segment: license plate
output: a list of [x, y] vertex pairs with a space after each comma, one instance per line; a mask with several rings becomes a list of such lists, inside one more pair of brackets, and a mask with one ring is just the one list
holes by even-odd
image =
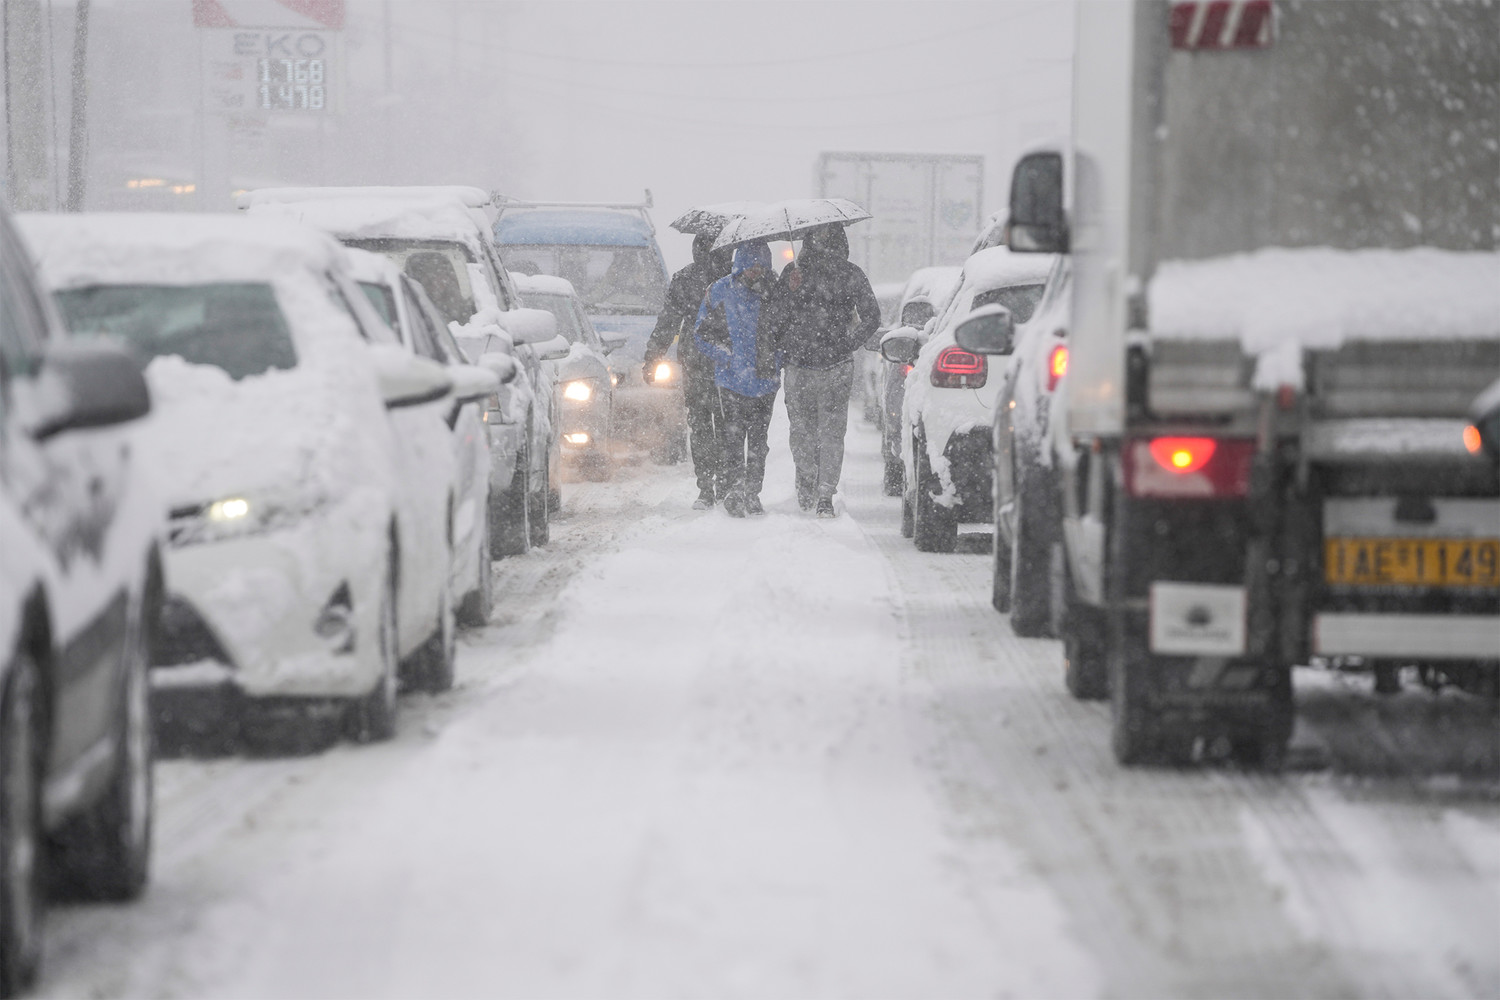
[[1329, 584], [1359, 586], [1500, 587], [1500, 539], [1425, 539], [1336, 537], [1325, 539], [1325, 579]]

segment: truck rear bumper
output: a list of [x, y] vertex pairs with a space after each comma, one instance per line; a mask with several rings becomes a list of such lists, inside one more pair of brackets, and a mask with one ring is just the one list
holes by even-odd
[[1406, 657], [1435, 660], [1454, 659], [1500, 659], [1500, 616], [1490, 615], [1338, 613], [1323, 612], [1315, 616], [1313, 632], [1313, 652], [1322, 655], [1355, 655], [1379, 658]]

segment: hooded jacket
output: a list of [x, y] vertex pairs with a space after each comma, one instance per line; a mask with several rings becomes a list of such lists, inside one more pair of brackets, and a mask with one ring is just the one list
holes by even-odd
[[783, 271], [779, 284], [777, 333], [787, 366], [825, 370], [847, 360], [878, 330], [880, 319], [879, 305], [865, 272], [848, 260], [849, 246], [842, 225], [836, 224], [808, 233], [799, 259]]
[[[776, 292], [770, 250], [763, 241], [740, 245], [734, 252], [731, 274], [714, 282], [710, 287], [698, 313], [694, 336], [696, 347], [714, 363], [716, 385], [747, 397], [760, 397], [773, 394], [778, 390], [781, 361], [768, 317], [771, 311], [769, 299]], [[763, 273], [753, 284], [746, 280], [746, 272], [755, 267], [762, 267]]]
[[730, 272], [731, 253], [727, 250], [712, 251], [713, 236], [699, 235], [694, 237], [692, 246], [693, 262], [676, 272], [672, 277], [665, 296], [665, 302], [648, 341], [644, 356], [645, 367], [654, 368], [657, 362], [666, 355], [675, 340], [678, 345], [678, 358], [686, 376], [713, 379], [713, 363], [697, 349], [692, 335], [698, 311], [711, 284]]

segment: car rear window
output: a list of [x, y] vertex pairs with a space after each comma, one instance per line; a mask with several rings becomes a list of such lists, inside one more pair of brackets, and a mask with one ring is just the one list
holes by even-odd
[[298, 364], [290, 332], [271, 285], [255, 283], [220, 283], [189, 286], [127, 285], [101, 285], [57, 292], [56, 299], [70, 332], [81, 337], [111, 337], [128, 345], [146, 361], [158, 356], [176, 355], [191, 363], [217, 366], [237, 380], [273, 369], [290, 370]]
[[975, 295], [971, 309], [977, 309], [985, 305], [998, 304], [1003, 306], [1011, 312], [1014, 323], [1018, 325], [1026, 322], [1030, 319], [1042, 297], [1045, 288], [1044, 284], [1010, 286], [981, 292]]
[[423, 286], [431, 300], [448, 321], [467, 324], [476, 312], [475, 296], [470, 282], [468, 265], [474, 261], [468, 249], [459, 243], [435, 240], [413, 240], [390, 238], [344, 240], [346, 245], [380, 254], [393, 262], [408, 276]]

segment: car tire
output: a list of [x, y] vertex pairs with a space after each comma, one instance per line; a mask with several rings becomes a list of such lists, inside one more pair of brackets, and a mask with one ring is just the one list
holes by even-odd
[[1063, 638], [1064, 680], [1066, 689], [1076, 700], [1103, 700], [1109, 697], [1110, 685], [1102, 634], [1098, 624], [1098, 615], [1089, 610], [1071, 606], [1060, 630]]
[[12, 997], [31, 987], [39, 966], [46, 905], [41, 810], [43, 716], [40, 671], [32, 656], [23, 650], [12, 660], [0, 692], [0, 863], [4, 877], [0, 877], [0, 996]]
[[54, 868], [59, 887], [69, 898], [105, 901], [130, 901], [140, 896], [148, 882], [153, 814], [153, 742], [149, 695], [150, 639], [159, 604], [157, 587], [150, 586], [126, 643], [125, 662], [120, 693], [120, 721], [116, 745], [114, 771], [101, 795], [86, 811], [69, 821], [54, 839]]
[[530, 495], [529, 457], [524, 451], [518, 456], [510, 487], [501, 494], [497, 504], [490, 508], [490, 551], [493, 558], [526, 554], [530, 547], [531, 531], [529, 521]]
[[991, 605], [997, 613], [1006, 614], [1011, 611], [1011, 584], [1012, 580], [1011, 559], [1011, 547], [1002, 535], [999, 525], [999, 516], [997, 511], [992, 528], [992, 582]]
[[918, 551], [937, 553], [953, 553], [957, 545], [957, 519], [953, 512], [937, 503], [926, 484], [933, 478], [924, 440], [918, 438], [915, 443], [917, 470], [914, 508], [913, 513], [913, 540]]
[[370, 692], [355, 699], [350, 708], [349, 723], [353, 738], [361, 742], [381, 742], [393, 738], [396, 732], [397, 694], [399, 679], [399, 637], [396, 613], [396, 587], [394, 575], [388, 567], [379, 611], [376, 640], [381, 662], [381, 672]]
[[544, 462], [540, 485], [530, 497], [528, 507], [529, 541], [532, 548], [546, 545], [550, 538], [550, 526], [551, 494], [549, 485], [551, 468], [551, 459], [549, 455], [544, 458]]
[[[482, 519], [481, 535], [476, 556], [478, 568], [475, 587], [465, 594], [460, 603], [457, 615], [459, 623], [467, 627], [481, 627], [488, 623], [493, 604], [492, 544], [489, 518]], [[489, 506], [486, 500], [485, 509]]]
[[887, 459], [884, 463], [883, 492], [885, 496], [892, 497], [901, 496], [903, 492], [905, 473], [904, 466], [900, 459]]
[[413, 655], [410, 674], [415, 687], [431, 694], [451, 690], [455, 680], [456, 634], [456, 619], [446, 585], [444, 586], [440, 609], [438, 626], [434, 632]]
[[1019, 637], [1045, 637], [1051, 634], [1052, 617], [1051, 598], [1052, 588], [1051, 561], [1053, 532], [1049, 530], [1045, 478], [1034, 472], [1023, 479], [1018, 477], [1014, 518], [1015, 529], [1009, 561], [1011, 574], [1010, 593], [1012, 630]]

